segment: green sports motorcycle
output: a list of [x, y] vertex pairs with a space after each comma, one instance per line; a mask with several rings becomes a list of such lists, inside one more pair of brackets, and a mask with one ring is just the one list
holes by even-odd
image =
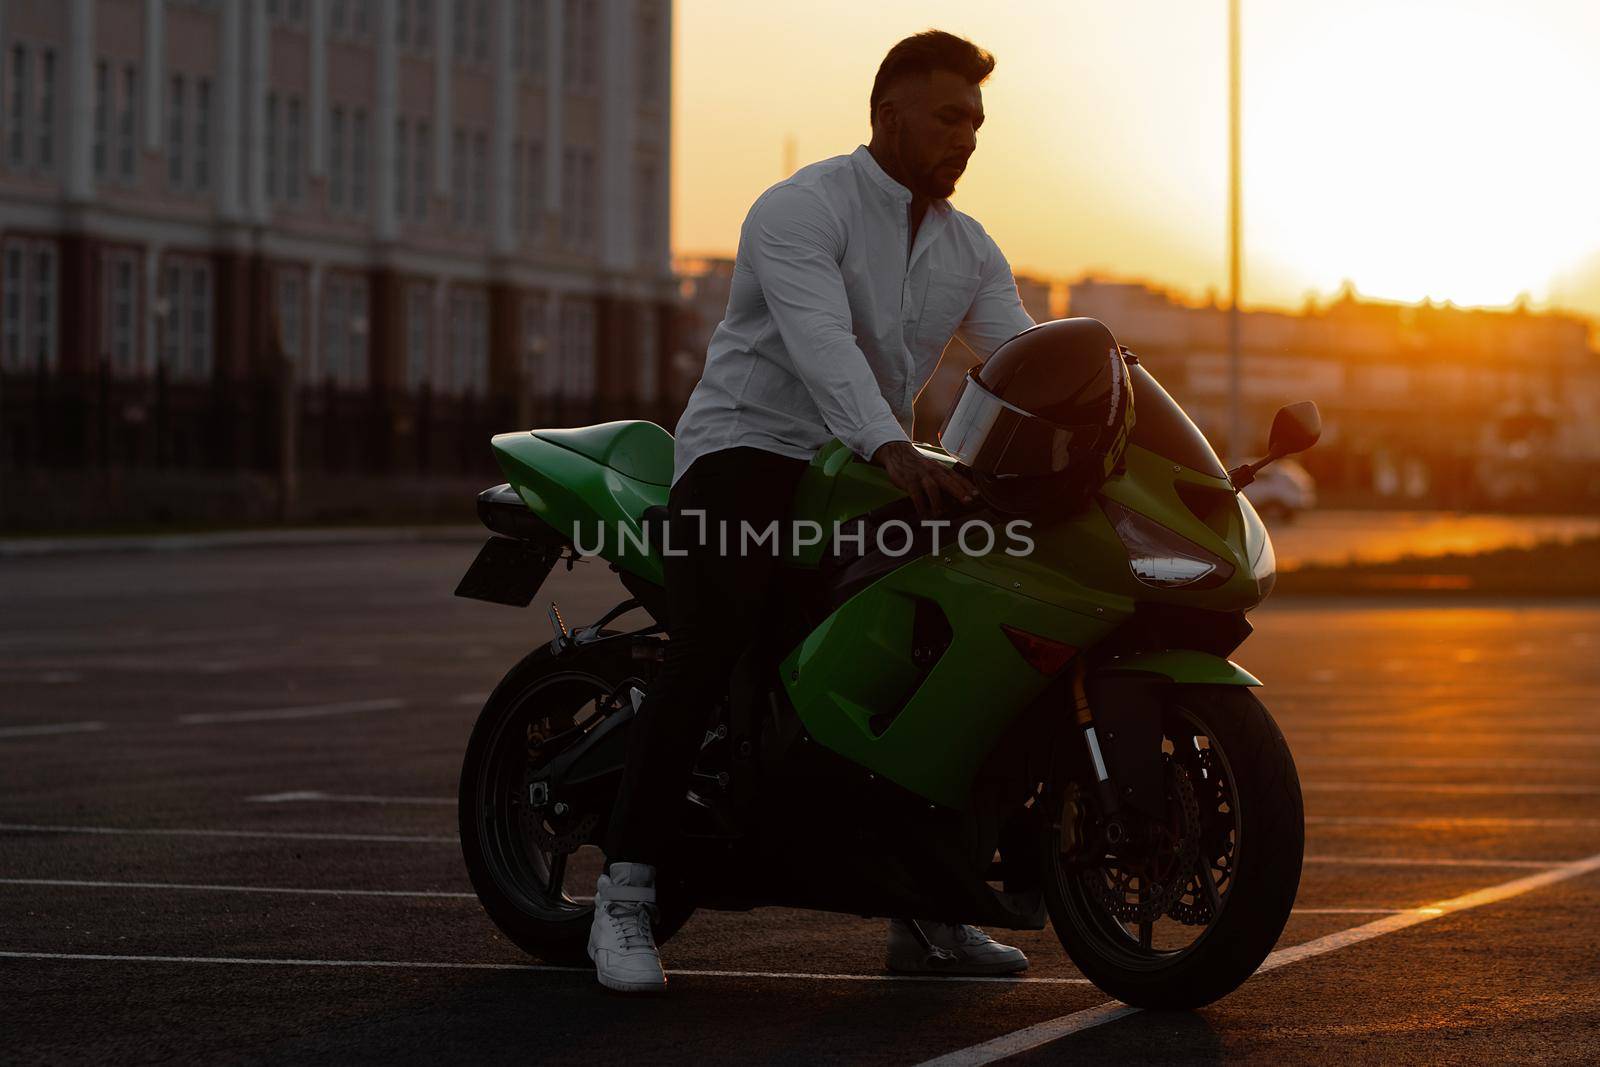
[[[741, 660], [726, 693], [707, 694], [707, 730], [684, 798], [677, 854], [659, 868], [657, 940], [666, 941], [695, 908], [803, 907], [864, 916], [908, 916], [1006, 929], [1042, 929], [1048, 920], [1076, 966], [1105, 992], [1137, 1007], [1194, 1008], [1229, 993], [1257, 969], [1282, 933], [1297, 891], [1303, 852], [1303, 804], [1294, 762], [1278, 727], [1252, 691], [1259, 681], [1227, 657], [1252, 630], [1244, 615], [1270, 592], [1276, 569], [1266, 527], [1239, 491], [1266, 462], [1311, 447], [1321, 429], [1313, 403], [1279, 411], [1265, 460], [1227, 472], [1202, 434], [1135, 356], [1121, 348], [1136, 413], [1114, 470], [1083, 504], [1030, 525], [1031, 553], [1009, 554], [979, 534], [896, 554], [903, 537], [871, 535], [911, 516], [906, 496], [837, 440], [814, 456], [795, 494], [793, 517], [837, 536], [795, 546], [786, 559], [770, 625]], [[662, 665], [667, 638], [662, 558], [674, 440], [651, 422], [499, 434], [491, 444], [509, 482], [480, 494], [478, 512], [492, 536], [462, 580], [458, 595], [526, 607], [557, 563], [589, 555], [608, 562], [629, 596], [599, 620], [571, 629], [551, 605], [553, 636], [509, 671], [486, 701], [467, 748], [459, 790], [460, 837], [473, 886], [491, 918], [518, 946], [547, 961], [583, 963], [593, 907], [567, 871], [575, 852], [603, 840], [638, 704]], [[988, 494], [965, 520], [994, 534], [1007, 519]], [[617, 621], [641, 608], [654, 624], [624, 631]], [[919, 444], [924, 455], [955, 464], [949, 452]]]

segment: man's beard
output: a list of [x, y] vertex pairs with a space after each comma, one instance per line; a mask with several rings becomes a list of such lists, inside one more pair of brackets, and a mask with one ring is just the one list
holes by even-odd
[[896, 148], [903, 172], [915, 185], [912, 189], [913, 193], [932, 199], [946, 199], [953, 195], [956, 181], [945, 181], [940, 178], [938, 172], [944, 161], [938, 159], [922, 168], [909, 165], [916, 159], [907, 133], [902, 129], [897, 140]]

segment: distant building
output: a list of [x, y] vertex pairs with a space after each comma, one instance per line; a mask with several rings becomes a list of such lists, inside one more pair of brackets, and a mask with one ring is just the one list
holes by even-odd
[[[1363, 301], [1347, 290], [1332, 302], [1300, 312], [1248, 311], [1241, 313], [1242, 380], [1248, 439], [1232, 452], [1242, 456], [1261, 452], [1272, 413], [1282, 404], [1303, 398], [1318, 401], [1325, 418], [1324, 440], [1304, 461], [1327, 486], [1359, 496], [1395, 496], [1451, 505], [1504, 503], [1499, 485], [1538, 486], [1526, 495], [1574, 494], [1583, 499], [1600, 492], [1600, 357], [1589, 347], [1589, 322], [1571, 315]], [[1147, 285], [1088, 278], [1069, 286], [1069, 314], [1099, 318], [1137, 355], [1221, 448], [1225, 443], [1229, 403], [1228, 312], [1222, 306], [1189, 304]]]
[[569, 422], [631, 413], [657, 417], [675, 301], [667, 223], [671, 2], [663, 0], [70, 0], [0, 6], [0, 467], [39, 472], [69, 469], [279, 471], [286, 446], [299, 470], [435, 475], [491, 469], [487, 435], [540, 421]]

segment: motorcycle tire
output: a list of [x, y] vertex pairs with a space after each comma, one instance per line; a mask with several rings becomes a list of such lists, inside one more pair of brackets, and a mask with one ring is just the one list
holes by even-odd
[[1186, 948], [1165, 950], [1137, 924], [1115, 917], [1084, 875], [1061, 864], [1056, 834], [1045, 847], [1044, 878], [1046, 903], [1056, 934], [1076, 966], [1100, 989], [1132, 1006], [1157, 1009], [1194, 1009], [1221, 998], [1242, 984], [1269, 955], [1288, 921], [1299, 884], [1304, 847], [1303, 799], [1292, 755], [1274, 719], [1252, 692], [1240, 687], [1173, 685], [1163, 708], [1164, 723], [1177, 716], [1204, 729], [1231, 781], [1228, 809], [1236, 808], [1226, 891], [1201, 934]]

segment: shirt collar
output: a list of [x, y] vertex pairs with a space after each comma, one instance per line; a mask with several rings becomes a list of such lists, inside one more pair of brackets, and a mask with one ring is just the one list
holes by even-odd
[[[908, 204], [913, 198], [910, 190], [886, 173], [865, 145], [860, 145], [851, 155], [853, 162], [868, 178], [888, 195], [900, 203]], [[952, 209], [948, 199], [937, 199], [930, 202], [932, 209], [929, 216], [946, 214]]]
[[881, 167], [865, 144], [856, 149], [851, 158], [857, 167], [875, 184], [888, 195], [903, 203], [909, 203], [912, 198], [911, 191], [887, 174]]

